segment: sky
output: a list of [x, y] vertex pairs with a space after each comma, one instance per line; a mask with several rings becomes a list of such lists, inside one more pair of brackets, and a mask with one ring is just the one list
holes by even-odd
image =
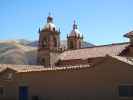
[[0, 0], [0, 40], [1, 40], [24, 39], [34, 41], [34, 40], [38, 40], [38, 31], [39, 27], [44, 27], [49, 11], [54, 18], [54, 22], [57, 27], [61, 29], [61, 36], [60, 36], [62, 40], [66, 39], [67, 34], [69, 34], [72, 29], [72, 25], [74, 20], [76, 20], [76, 22], [81, 33], [84, 37], [84, 40], [91, 43], [98, 45], [108, 44], [128, 41], [128, 39], [124, 38], [123, 35], [124, 34], [128, 32], [133, 30], [133, 0]]

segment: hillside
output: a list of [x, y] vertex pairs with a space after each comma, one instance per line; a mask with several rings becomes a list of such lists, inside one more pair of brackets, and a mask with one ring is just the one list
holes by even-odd
[[[81, 44], [83, 49], [85, 47], [90, 47], [94, 46], [94, 45], [85, 41], [84, 40]], [[37, 47], [38, 43], [37, 41], [35, 41], [27, 43], [27, 45], [33, 47]], [[61, 40], [61, 47], [63, 47], [67, 48], [67, 41], [65, 40]], [[25, 42], [20, 41], [23, 43]]]
[[0, 63], [5, 64], [36, 64], [36, 49], [38, 48], [34, 47], [28, 46], [24, 44], [23, 45], [18, 41], [0, 41]]
[[[3, 64], [27, 64], [34, 65], [36, 64], [37, 50], [37, 41], [33, 41], [33, 42], [22, 39], [20, 40], [14, 40], [4, 41], [0, 41], [0, 63]], [[83, 42], [82, 45], [82, 47], [88, 47], [95, 46], [91, 44], [86, 42]], [[61, 47], [67, 47], [66, 43], [67, 44], [68, 43], [64, 40], [62, 41], [61, 42]]]

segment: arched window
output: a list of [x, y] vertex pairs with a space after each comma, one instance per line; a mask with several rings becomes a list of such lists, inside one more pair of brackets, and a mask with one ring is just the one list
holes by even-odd
[[47, 42], [46, 38], [44, 38], [42, 43], [42, 47], [47, 47]]
[[55, 27], [54, 26], [53, 31], [55, 31]]
[[73, 49], [74, 47], [73, 41], [70, 41], [70, 49]]
[[56, 37], [53, 38], [54, 46], [55, 47], [57, 47], [57, 41]]
[[41, 66], [42, 65], [46, 66], [46, 63], [45, 58], [42, 58], [41, 62]]

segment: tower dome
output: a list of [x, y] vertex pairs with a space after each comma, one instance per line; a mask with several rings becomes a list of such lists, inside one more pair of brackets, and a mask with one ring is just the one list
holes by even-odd
[[73, 36], [79, 36], [80, 34], [80, 30], [79, 32], [78, 27], [75, 21], [74, 19], [73, 28], [69, 35], [70, 37]]
[[47, 22], [43, 29], [41, 30], [45, 30], [56, 31], [56, 27], [54, 23], [53, 22], [53, 18], [49, 13], [49, 16], [47, 18]]

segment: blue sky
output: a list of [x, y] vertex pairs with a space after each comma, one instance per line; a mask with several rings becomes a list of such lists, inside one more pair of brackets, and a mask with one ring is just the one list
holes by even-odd
[[0, 40], [17, 39], [37, 40], [38, 38], [38, 34], [37, 32], [39, 27], [43, 27], [43, 25], [45, 25], [48, 14], [50, 11], [54, 18], [54, 22], [61, 30], [61, 39], [66, 39], [66, 35], [71, 31], [74, 18], [76, 20], [79, 26], [79, 30], [83, 33], [84, 37], [84, 41], [85, 40], [94, 44], [100, 45], [102, 44], [106, 44], [119, 42], [128, 41], [126, 38], [123, 38], [123, 34], [133, 30], [133, 12], [132, 14], [133, 8], [133, 0], [0, 0]]

